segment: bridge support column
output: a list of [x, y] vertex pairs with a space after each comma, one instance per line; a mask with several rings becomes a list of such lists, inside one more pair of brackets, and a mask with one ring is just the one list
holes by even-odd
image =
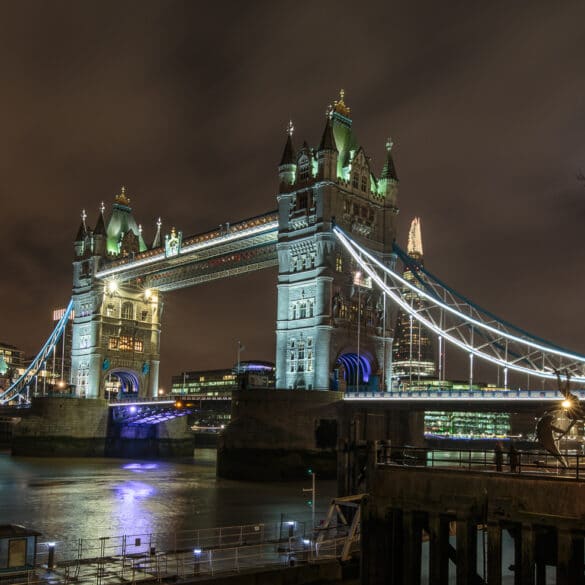
[[487, 567], [488, 585], [502, 585], [502, 530], [499, 524], [495, 523], [489, 523], [487, 528], [488, 544], [488, 562]]
[[572, 584], [582, 585], [584, 581], [584, 543], [582, 538], [574, 537], [571, 532], [565, 529], [559, 529], [557, 532], [557, 552], [556, 581], [557, 585], [567, 585]]
[[379, 583], [393, 583], [395, 548], [395, 536], [394, 525], [395, 515], [394, 511], [388, 511], [382, 519], [376, 511], [368, 510], [362, 521], [362, 541], [372, 554], [367, 557], [362, 557], [360, 582], [366, 585], [375, 585]]
[[428, 530], [429, 534], [429, 583], [440, 585], [448, 585], [448, 580], [449, 556], [448, 552], [449, 542], [449, 520], [435, 513], [429, 514]]
[[477, 527], [474, 520], [468, 517], [456, 520], [456, 578], [457, 584], [472, 584], [475, 578], [477, 566]]
[[516, 552], [520, 551], [520, 559], [516, 554], [515, 563], [515, 582], [524, 585], [534, 585], [535, 581], [535, 558], [534, 551], [535, 547], [533, 526], [529, 525], [523, 524], [519, 532], [520, 545], [516, 547]]
[[422, 534], [422, 523], [420, 517], [416, 512], [410, 511], [405, 511], [402, 516], [403, 558], [403, 564], [402, 581], [403, 585], [420, 585], [421, 579], [421, 556]]

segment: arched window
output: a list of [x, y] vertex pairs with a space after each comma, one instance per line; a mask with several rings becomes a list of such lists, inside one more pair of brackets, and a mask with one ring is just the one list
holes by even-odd
[[121, 317], [124, 319], [134, 320], [134, 308], [132, 303], [130, 302], [125, 302], [122, 304], [121, 311]]

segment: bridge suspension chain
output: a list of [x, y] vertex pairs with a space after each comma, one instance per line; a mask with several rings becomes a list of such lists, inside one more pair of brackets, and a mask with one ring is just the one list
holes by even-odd
[[[558, 371], [577, 382], [585, 383], [585, 356], [577, 354], [526, 332], [483, 309], [439, 280], [395, 244], [394, 251], [414, 276], [413, 283], [385, 264], [371, 252], [361, 246], [336, 225], [333, 232], [359, 266], [396, 305], [446, 342], [480, 359], [504, 368], [506, 380], [509, 370], [543, 379], [556, 380]], [[413, 292], [421, 302], [414, 304], [408, 301], [408, 295], [412, 296]]]
[[70, 301], [62, 316], [51, 333], [45, 344], [21, 376], [6, 389], [0, 392], [0, 404], [4, 404], [20, 398], [21, 401], [27, 402], [30, 400], [29, 393], [30, 384], [34, 381], [41, 371], [46, 370], [46, 365], [48, 358], [52, 355], [64, 332], [67, 323], [73, 311], [73, 300]]

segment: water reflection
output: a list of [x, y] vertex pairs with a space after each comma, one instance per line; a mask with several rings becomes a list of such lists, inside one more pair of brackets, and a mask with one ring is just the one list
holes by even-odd
[[[125, 534], [172, 533], [200, 528], [237, 525], [244, 523], [278, 523], [281, 517], [309, 524], [311, 515], [302, 492], [308, 482], [278, 483], [242, 482], [218, 479], [215, 473], [215, 450], [198, 450], [194, 460], [178, 462], [157, 462], [104, 459], [64, 459], [12, 458], [8, 453], [0, 453], [0, 517], [3, 523], [23, 524], [41, 531], [44, 539], [57, 541], [74, 538], [94, 538]], [[335, 494], [336, 483], [317, 480], [317, 518], [324, 517], [330, 500]]]

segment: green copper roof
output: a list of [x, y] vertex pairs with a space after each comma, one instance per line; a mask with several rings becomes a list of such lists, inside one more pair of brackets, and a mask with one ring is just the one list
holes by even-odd
[[120, 243], [125, 234], [129, 231], [132, 231], [139, 241], [139, 252], [145, 251], [147, 248], [134, 217], [132, 215], [130, 207], [119, 203], [114, 203], [111, 217], [108, 224], [107, 231], [107, 252], [113, 254], [118, 254], [120, 251]]

